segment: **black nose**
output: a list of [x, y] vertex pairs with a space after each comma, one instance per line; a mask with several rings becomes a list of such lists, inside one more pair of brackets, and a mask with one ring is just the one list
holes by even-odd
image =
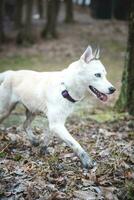
[[117, 90], [113, 87], [110, 87], [109, 90], [110, 95], [111, 94], [115, 92]]

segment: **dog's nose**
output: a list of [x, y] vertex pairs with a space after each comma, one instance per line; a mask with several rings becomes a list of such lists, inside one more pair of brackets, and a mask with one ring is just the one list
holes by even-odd
[[113, 87], [110, 87], [109, 90], [110, 95], [111, 94], [115, 92], [117, 90]]

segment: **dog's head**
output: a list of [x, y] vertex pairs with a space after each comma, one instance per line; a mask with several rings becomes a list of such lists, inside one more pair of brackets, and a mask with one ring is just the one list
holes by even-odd
[[85, 50], [85, 51], [81, 57], [80, 60], [80, 65], [81, 77], [83, 80], [83, 82], [87, 88], [89, 92], [90, 92], [102, 101], [107, 101], [109, 95], [115, 92], [116, 89], [114, 87], [106, 78], [106, 71], [104, 66], [101, 62], [99, 58], [100, 57], [99, 53], [99, 49], [96, 49], [96, 50], [93, 54], [92, 49], [90, 46]]

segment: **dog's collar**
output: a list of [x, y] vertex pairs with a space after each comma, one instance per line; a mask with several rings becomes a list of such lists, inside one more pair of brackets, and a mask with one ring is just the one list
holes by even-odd
[[61, 94], [62, 94], [62, 96], [68, 100], [73, 103], [77, 102], [77, 100], [75, 100], [70, 96], [69, 92], [65, 89], [66, 90], [63, 90]]
[[73, 103], [76, 103], [78, 100], [73, 99], [70, 95], [67, 88], [66, 87], [64, 82], [62, 82], [61, 85], [63, 86], [63, 90], [62, 90], [61, 94], [64, 98]]

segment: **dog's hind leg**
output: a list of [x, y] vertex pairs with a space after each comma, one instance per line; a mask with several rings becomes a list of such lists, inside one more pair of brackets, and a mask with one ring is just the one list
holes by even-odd
[[37, 137], [33, 134], [31, 126], [31, 124], [35, 117], [35, 116], [36, 115], [31, 112], [26, 108], [26, 120], [24, 122], [23, 127], [27, 134], [28, 138], [30, 141], [32, 145], [37, 146], [39, 145], [39, 141]]
[[5, 107], [6, 108], [3, 107], [0, 111], [0, 123], [1, 123], [9, 116], [13, 109], [14, 111], [15, 108], [17, 103], [12, 103], [12, 104]]
[[10, 115], [11, 111], [9, 110], [2, 110], [4, 111], [0, 112], [0, 123], [1, 123]]
[[49, 150], [48, 147], [50, 143], [52, 138], [53, 138], [53, 132], [52, 134], [49, 130], [45, 130], [42, 135], [40, 143], [40, 148], [41, 146], [40, 150], [40, 154], [42, 155], [49, 154]]
[[9, 86], [3, 83], [4, 84], [0, 85], [0, 123], [2, 123], [2, 121], [8, 117], [11, 112], [15, 107], [17, 103], [17, 100], [15, 99], [16, 98], [12, 99], [12, 95], [11, 92], [10, 87], [7, 87]]

